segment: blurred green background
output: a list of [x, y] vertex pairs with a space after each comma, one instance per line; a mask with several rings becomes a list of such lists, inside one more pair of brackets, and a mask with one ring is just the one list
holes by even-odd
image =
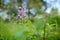
[[[52, 8], [52, 11], [49, 14], [46, 12], [46, 10], [48, 7], [47, 7], [47, 3], [44, 1], [43, 0], [29, 0], [27, 1], [27, 9], [30, 10], [31, 8], [35, 8], [37, 12], [36, 12], [36, 15], [34, 17], [32, 16], [30, 20], [30, 15], [29, 14], [30, 12], [29, 11], [27, 13], [29, 15], [28, 18], [25, 19], [23, 20], [22, 20], [21, 21], [17, 18], [17, 8], [16, 8], [16, 5], [18, 7], [22, 6], [22, 3], [23, 3], [22, 0], [10, 0], [10, 2], [6, 2], [6, 3], [4, 3], [4, 0], [0, 0], [0, 9], [2, 10], [0, 11], [0, 40], [60, 40], [60, 16], [58, 15], [57, 9], [54, 9]], [[5, 15], [6, 15], [6, 12], [8, 16], [7, 16], [8, 18], [5, 18], [6, 16]], [[45, 7], [45, 9], [42, 9], [43, 6]], [[1, 14], [3, 14], [1, 15]], [[23, 1], [24, 1], [24, 0]], [[25, 0], [26, 1], [26, 0]], [[8, 11], [8, 12], [7, 12]]]

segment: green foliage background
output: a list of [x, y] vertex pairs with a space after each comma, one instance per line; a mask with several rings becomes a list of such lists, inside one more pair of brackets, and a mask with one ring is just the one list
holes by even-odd
[[[45, 3], [45, 2], [42, 1], [44, 0], [29, 0], [27, 6], [28, 4], [28, 10], [31, 6], [35, 8], [36, 8], [37, 12], [37, 16], [41, 15], [45, 17], [41, 18], [34, 18], [34, 22], [32, 22], [28, 19], [26, 19], [23, 23], [23, 21], [16, 23], [16, 21], [19, 21], [13, 18], [17, 16], [16, 12], [17, 14], [17, 10], [15, 9], [14, 8], [14, 2], [15, 4], [14, 0], [12, 0], [9, 4], [5, 5], [2, 0], [2, 2], [0, 2], [1, 3], [0, 7], [2, 7], [4, 9], [8, 9], [9, 10], [8, 15], [10, 15], [12, 19], [10, 21], [4, 20], [1, 18], [0, 19], [0, 40], [60, 40], [60, 16], [57, 15], [57, 11], [56, 10], [52, 10], [51, 14], [48, 14], [44, 11], [40, 10], [42, 5], [47, 5]], [[17, 0], [20, 2], [18, 2], [18, 6], [21, 6], [21, 2], [22, 4], [21, 0]], [[39, 6], [39, 3], [38, 5], [39, 1], [41, 4], [43, 4]], [[32, 3], [32, 4], [30, 7], [30, 3]], [[3, 4], [4, 4], [4, 5], [3, 6]]]

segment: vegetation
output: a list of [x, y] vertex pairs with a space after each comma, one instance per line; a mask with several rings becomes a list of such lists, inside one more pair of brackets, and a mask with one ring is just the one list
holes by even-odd
[[[30, 19], [21, 20], [20, 22], [16, 16], [17, 16], [17, 9], [14, 8], [14, 3], [13, 3], [15, 1], [13, 0], [13, 2], [11, 1], [9, 4], [7, 4], [9, 7], [5, 9], [8, 9], [9, 11], [8, 14], [11, 18], [10, 20], [7, 19], [6, 20], [4, 20], [0, 17], [0, 40], [60, 40], [60, 16], [57, 15], [57, 11], [53, 9], [52, 12], [50, 14], [48, 14], [46, 12], [41, 10], [41, 8], [44, 5], [46, 6], [45, 2], [43, 2], [42, 0], [30, 0], [28, 1], [29, 4], [28, 4], [28, 9], [31, 8], [31, 6], [34, 8], [36, 8], [37, 11], [37, 15], [35, 15], [40, 17], [39, 15], [41, 15], [44, 16], [42, 18], [36, 18], [34, 17], [34, 20], [33, 20], [34, 22], [31, 21]], [[19, 2], [18, 3], [19, 6], [21, 6], [22, 2], [21, 0], [18, 0]], [[41, 3], [43, 4], [39, 6], [39, 4], [38, 3], [40, 2]], [[3, 7], [4, 10], [4, 6], [6, 6], [6, 5], [0, 7]], [[30, 6], [30, 3], [32, 3], [32, 5]], [[19, 4], [19, 3], [21, 3]], [[3, 2], [2, 2], [3, 3]], [[1, 4], [2, 5], [2, 4]], [[12, 5], [12, 6], [11, 5]], [[16, 17], [16, 18], [15, 18]]]

